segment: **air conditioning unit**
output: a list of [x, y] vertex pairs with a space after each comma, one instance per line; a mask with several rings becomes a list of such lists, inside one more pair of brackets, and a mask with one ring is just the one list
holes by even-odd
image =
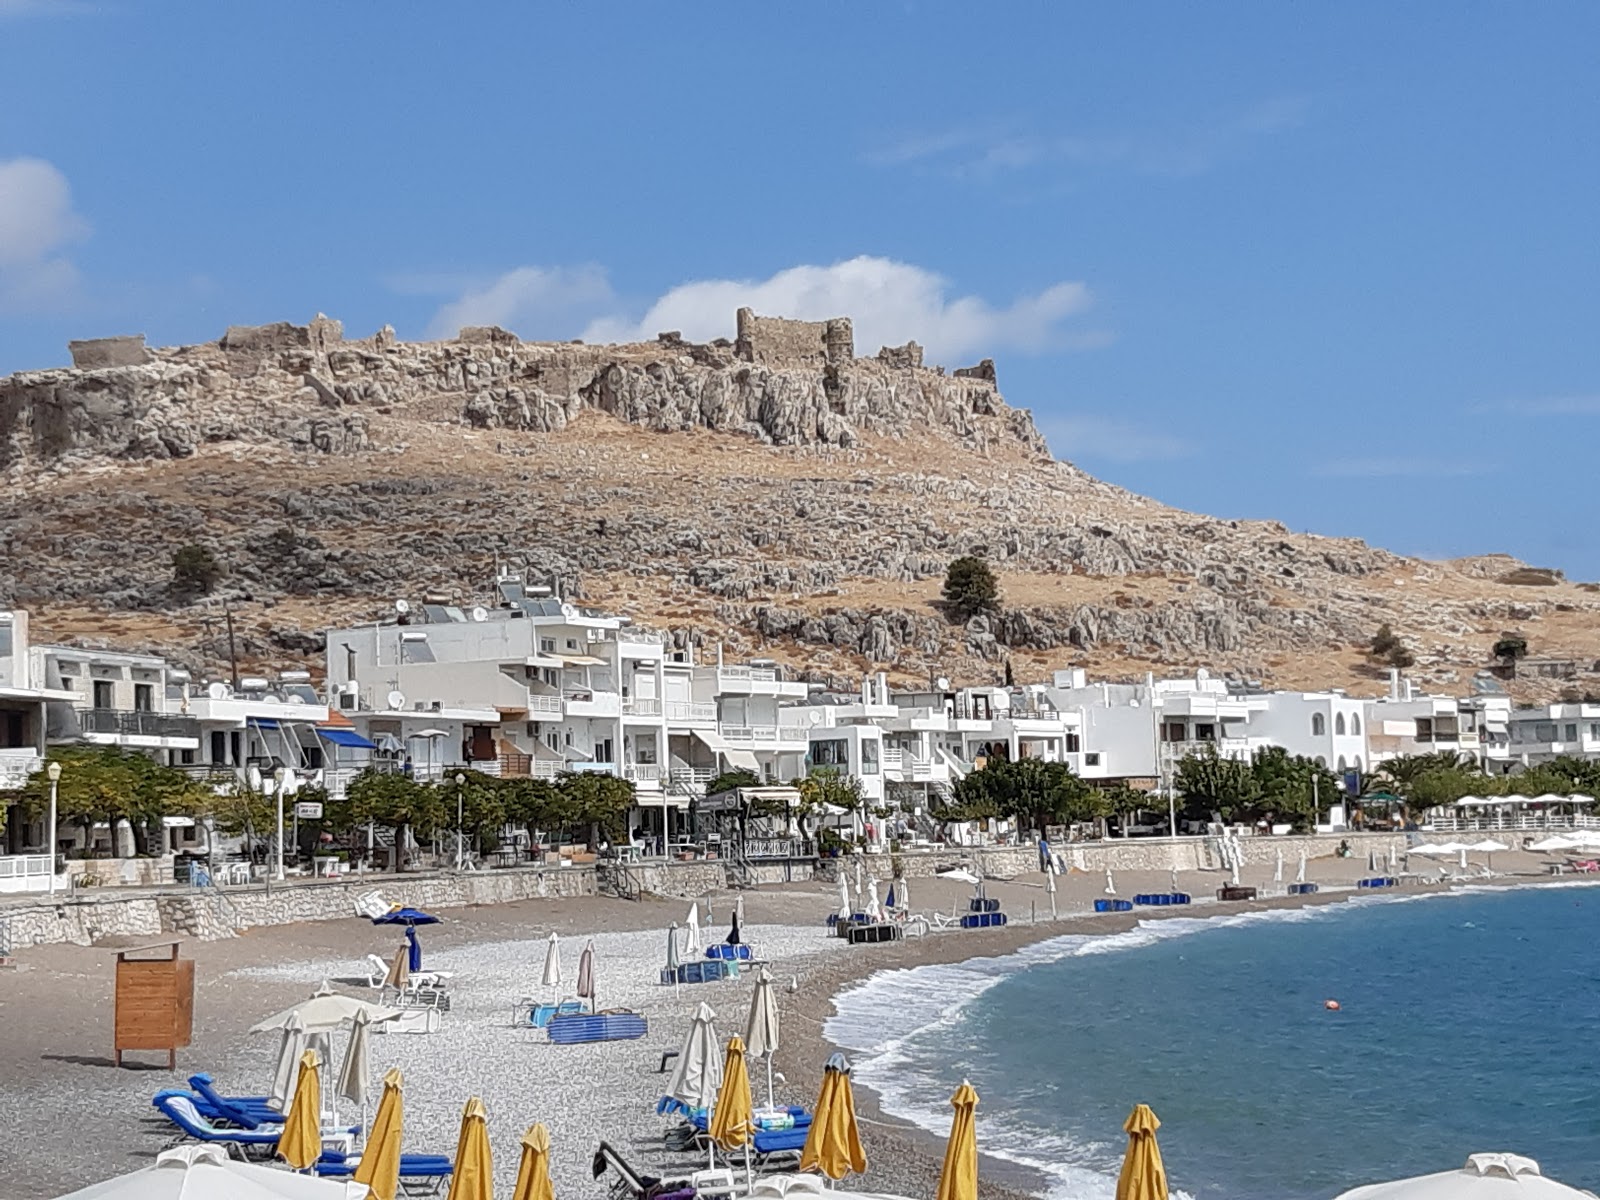
[[435, 700], [435, 701], [430, 702], [430, 707], [431, 711], [442, 711], [443, 705], [442, 701]]
[[358, 709], [359, 705], [359, 698], [355, 693], [341, 692], [338, 697], [338, 708], [343, 711], [354, 711]]

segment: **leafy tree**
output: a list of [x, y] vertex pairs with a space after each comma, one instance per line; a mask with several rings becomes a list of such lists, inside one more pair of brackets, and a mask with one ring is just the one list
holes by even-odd
[[1219, 813], [1225, 821], [1232, 822], [1253, 818], [1258, 811], [1263, 792], [1262, 786], [1249, 763], [1220, 756], [1214, 746], [1208, 745], [1204, 752], [1187, 756], [1178, 763], [1173, 784], [1184, 800], [1186, 813], [1195, 819], [1207, 819], [1212, 812]]
[[595, 772], [571, 772], [558, 776], [556, 790], [566, 822], [571, 827], [589, 826], [589, 845], [597, 846], [602, 839], [613, 841], [623, 840], [625, 816], [635, 799], [635, 788], [631, 782], [611, 775]]
[[1412, 666], [1415, 660], [1414, 656], [1386, 621], [1379, 626], [1371, 640], [1369, 648], [1370, 656], [1386, 663], [1391, 666], [1403, 669]]
[[176, 551], [173, 558], [173, 582], [179, 589], [186, 592], [210, 593], [225, 573], [222, 565], [209, 549], [197, 544], [187, 544]]
[[[465, 836], [465, 844], [472, 853], [481, 853], [492, 838], [505, 824], [507, 819], [507, 806], [502, 779], [475, 771], [465, 771], [463, 784], [457, 785], [452, 776], [438, 783], [448, 825]], [[460, 826], [457, 830], [456, 812], [459, 801], [461, 812]]]
[[1291, 821], [1299, 831], [1309, 830], [1314, 825], [1320, 804], [1330, 803], [1339, 792], [1340, 782], [1336, 774], [1309, 757], [1289, 754], [1284, 748], [1273, 746], [1256, 751], [1251, 761], [1251, 773], [1261, 791], [1260, 810]]
[[1405, 801], [1407, 815], [1418, 819], [1430, 808], [1448, 804], [1469, 794], [1481, 794], [1498, 790], [1501, 784], [1484, 775], [1473, 758], [1455, 752], [1445, 751], [1426, 754], [1396, 756], [1380, 764], [1373, 780]]
[[710, 781], [706, 787], [706, 795], [713, 795], [738, 788], [748, 788], [761, 786], [761, 778], [754, 772], [746, 768], [723, 772]]
[[[212, 797], [209, 790], [195, 783], [185, 773], [157, 763], [144, 755], [106, 746], [64, 746], [50, 749], [46, 762], [60, 762], [62, 771], [58, 787], [58, 817], [82, 827], [85, 845], [91, 843], [93, 826], [104, 822], [111, 829], [114, 852], [119, 840], [114, 836], [121, 821], [128, 821], [138, 854], [150, 853], [150, 826], [162, 816], [192, 815], [206, 811]], [[51, 789], [46, 771], [40, 769], [29, 777], [15, 799], [31, 820], [46, 813]]]
[[839, 768], [823, 766], [813, 768], [807, 776], [794, 781], [793, 786], [800, 792], [800, 801], [796, 814], [803, 836], [810, 836], [809, 822], [824, 815], [829, 806], [851, 812], [863, 811], [865, 802], [864, 791], [860, 780]]
[[1525, 638], [1519, 634], [1506, 634], [1496, 641], [1492, 649], [1493, 656], [1500, 661], [1502, 665], [1514, 672], [1517, 661], [1528, 654], [1528, 644]]
[[561, 796], [555, 784], [550, 780], [538, 778], [516, 778], [502, 781], [500, 796], [507, 821], [526, 830], [530, 847], [540, 843], [539, 832], [552, 830], [561, 818]]
[[999, 589], [997, 579], [988, 564], [980, 557], [968, 555], [957, 558], [949, 564], [942, 591], [947, 610], [955, 621], [965, 622], [980, 613], [998, 609]]
[[405, 846], [410, 836], [426, 837], [445, 825], [445, 808], [440, 789], [416, 781], [406, 772], [382, 771], [368, 768], [354, 778], [346, 789], [352, 817], [357, 824], [372, 822], [392, 829], [394, 833], [393, 869], [398, 873], [403, 867]]
[[954, 790], [954, 801], [942, 814], [947, 821], [999, 816], [1013, 819], [1039, 830], [1048, 825], [1088, 821], [1101, 818], [1109, 811], [1101, 794], [1075, 775], [1067, 764], [1036, 759], [1020, 759], [1016, 761], [996, 761], [960, 780]]

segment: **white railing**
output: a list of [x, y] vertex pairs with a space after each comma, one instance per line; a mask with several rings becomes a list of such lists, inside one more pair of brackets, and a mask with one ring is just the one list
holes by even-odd
[[717, 776], [713, 768], [693, 767], [674, 767], [669, 772], [667, 777], [673, 786], [687, 792], [703, 795], [706, 785]]
[[719, 679], [727, 681], [776, 682], [777, 674], [773, 668], [756, 668], [745, 666], [726, 666], [718, 668]]
[[696, 723], [715, 723], [717, 715], [717, 707], [715, 703], [668, 701], [665, 706], [666, 717], [670, 721]]
[[896, 747], [883, 746], [881, 750], [881, 763], [884, 768], [896, 770], [901, 769], [903, 756], [901, 750]]
[[615, 637], [619, 643], [642, 645], [664, 645], [665, 639], [661, 633], [647, 630], [628, 628], [616, 630]]
[[1543, 814], [1523, 813], [1515, 815], [1489, 815], [1477, 817], [1438, 817], [1427, 822], [1426, 828], [1438, 832], [1513, 831], [1538, 832], [1546, 830], [1581, 829], [1600, 829], [1600, 817], [1587, 815]]
[[13, 789], [23, 787], [30, 774], [42, 768], [42, 759], [32, 748], [11, 749], [0, 749], [0, 789]]
[[663, 774], [661, 764], [630, 763], [624, 765], [624, 778], [636, 782], [659, 782]]
[[23, 892], [43, 892], [48, 890], [53, 865], [49, 854], [0, 856], [0, 892], [8, 893]]
[[562, 698], [556, 695], [531, 693], [528, 695], [527, 712], [545, 712], [557, 714], [562, 713]]
[[718, 732], [730, 743], [742, 745], [769, 744], [788, 742], [803, 743], [807, 742], [808, 732], [807, 727], [795, 725], [723, 725], [718, 726]]
[[661, 701], [655, 698], [623, 698], [621, 709], [624, 715], [646, 716], [653, 717], [661, 715], [662, 709]]

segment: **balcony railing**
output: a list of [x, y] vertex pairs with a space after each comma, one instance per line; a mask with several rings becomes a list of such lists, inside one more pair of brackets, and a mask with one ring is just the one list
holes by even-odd
[[707, 703], [670, 701], [665, 704], [665, 712], [667, 720], [673, 722], [698, 723], [715, 723], [717, 716], [717, 707], [715, 703]]
[[518, 753], [501, 753], [499, 757], [499, 773], [502, 778], [524, 778], [553, 779], [559, 774], [563, 764], [559, 761], [552, 759], [537, 758], [531, 755]]
[[199, 738], [199, 724], [195, 717], [165, 714], [148, 711], [131, 711], [94, 708], [77, 712], [81, 730], [87, 733]]
[[562, 710], [562, 697], [555, 695], [530, 693], [528, 697], [527, 711], [531, 713], [538, 712], [560, 714]]
[[724, 725], [719, 726], [718, 732], [731, 744], [740, 745], [773, 744], [787, 742], [803, 744], [808, 740], [808, 727], [797, 725]]
[[663, 769], [660, 764], [634, 763], [624, 764], [624, 779], [635, 782], [659, 782], [663, 777]]
[[717, 772], [713, 768], [691, 767], [674, 767], [668, 773], [667, 777], [670, 790], [682, 794], [703, 796], [707, 785], [716, 777]]
[[777, 672], [771, 668], [757, 668], [745, 666], [726, 666], [717, 669], [721, 681], [777, 682]]
[[622, 700], [621, 710], [624, 715], [655, 717], [661, 715], [662, 709], [662, 704], [660, 700], [655, 698], [634, 698], [630, 697]]

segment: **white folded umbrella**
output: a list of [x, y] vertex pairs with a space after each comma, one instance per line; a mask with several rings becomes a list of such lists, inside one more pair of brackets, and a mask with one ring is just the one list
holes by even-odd
[[1513, 1154], [1473, 1154], [1460, 1169], [1360, 1187], [1342, 1194], [1336, 1200], [1573, 1200], [1588, 1199], [1591, 1194], [1543, 1177], [1536, 1161]]
[[59, 1200], [342, 1200], [353, 1194], [365, 1194], [365, 1185], [357, 1185], [359, 1193], [345, 1184], [271, 1167], [232, 1161], [219, 1145], [185, 1145], [159, 1153], [153, 1164], [67, 1194]]

